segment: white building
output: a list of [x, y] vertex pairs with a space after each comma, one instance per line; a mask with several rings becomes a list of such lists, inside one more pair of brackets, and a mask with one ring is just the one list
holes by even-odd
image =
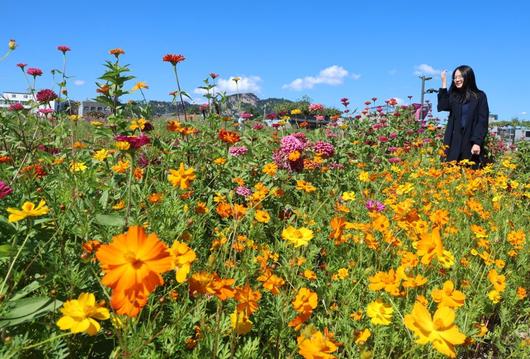
[[[33, 101], [34, 101], [32, 96], [30, 93], [10, 92], [4, 92], [0, 97], [0, 109], [5, 108], [9, 108], [9, 106], [15, 103], [21, 103], [26, 109], [30, 109]], [[48, 108], [48, 105], [39, 105], [35, 110], [41, 109]], [[55, 109], [55, 101], [50, 101], [50, 105], [52, 109]]]
[[84, 101], [80, 101], [79, 103], [78, 114], [80, 117], [85, 115], [91, 112], [97, 112], [102, 113], [107, 115], [111, 114], [111, 111], [109, 107], [103, 104], [93, 101], [86, 100]]

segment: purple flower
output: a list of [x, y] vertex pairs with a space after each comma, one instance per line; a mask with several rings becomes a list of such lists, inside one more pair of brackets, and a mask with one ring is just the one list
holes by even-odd
[[235, 157], [238, 157], [244, 155], [248, 152], [248, 148], [245, 146], [233, 146], [229, 148], [229, 154]]
[[365, 207], [370, 211], [382, 212], [385, 208], [384, 204], [381, 203], [381, 202], [374, 200], [368, 200], [366, 203]]
[[4, 182], [0, 180], [0, 199], [2, 199], [4, 198], [13, 192], [12, 188]]
[[243, 186], [238, 186], [235, 190], [236, 193], [241, 196], [246, 197], [252, 195], [252, 191], [248, 188]]
[[322, 157], [327, 158], [332, 157], [334, 154], [334, 146], [330, 143], [322, 141], [319, 141], [314, 144], [313, 148], [316, 153], [321, 155]]

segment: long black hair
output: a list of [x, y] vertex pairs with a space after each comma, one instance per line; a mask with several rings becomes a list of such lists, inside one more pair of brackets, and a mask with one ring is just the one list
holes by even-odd
[[[452, 82], [449, 91], [450, 95], [454, 97], [459, 103], [468, 102], [471, 96], [477, 98], [480, 91], [477, 87], [474, 73], [471, 67], [466, 65], [461, 65], [454, 70], [452, 74]], [[454, 81], [455, 74], [458, 69], [463, 77], [463, 85], [461, 89], [459, 89], [455, 86]]]

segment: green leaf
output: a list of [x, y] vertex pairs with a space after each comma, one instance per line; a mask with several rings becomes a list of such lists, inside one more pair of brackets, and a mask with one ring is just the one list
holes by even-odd
[[2, 317], [0, 317], [0, 329], [34, 320], [34, 319], [57, 309], [62, 305], [62, 302], [60, 301], [45, 297], [34, 297], [30, 298], [25, 298], [14, 301], [4, 302], [8, 309], [6, 314]]
[[99, 202], [103, 209], [106, 209], [108, 201], [109, 193], [109, 191], [108, 190], [104, 190], [99, 201]]
[[2, 244], [4, 245], [0, 245], [0, 258], [6, 258], [11, 256], [15, 254], [15, 248], [8, 244]]
[[125, 224], [125, 220], [121, 217], [114, 215], [105, 215], [99, 214], [95, 216], [96, 223], [97, 223], [104, 226], [124, 226]]
[[15, 301], [23, 298], [32, 292], [41, 287], [41, 285], [38, 281], [34, 281], [22, 289], [17, 292], [10, 300], [11, 301]]

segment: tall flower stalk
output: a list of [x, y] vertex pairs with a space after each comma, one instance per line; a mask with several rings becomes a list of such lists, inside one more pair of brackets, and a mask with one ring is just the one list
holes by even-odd
[[187, 117], [185, 105], [183, 99], [183, 95], [189, 98], [190, 98], [188, 94], [187, 93], [182, 91], [181, 88], [179, 80], [177, 68], [177, 64], [185, 60], [184, 56], [180, 54], [168, 54], [163, 57], [163, 61], [171, 63], [176, 80], [177, 84], [177, 90], [183, 110], [184, 116], [185, 121], [187, 121]]

